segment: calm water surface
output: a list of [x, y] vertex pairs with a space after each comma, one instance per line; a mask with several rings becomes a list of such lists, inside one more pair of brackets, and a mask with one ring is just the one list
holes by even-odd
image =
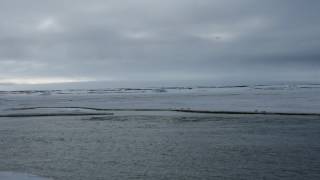
[[32, 174], [57, 180], [76, 180], [129, 179], [244, 179], [320, 179], [320, 117], [284, 116], [247, 116], [207, 115], [201, 116], [193, 115], [189, 116], [179, 115], [166, 116], [158, 115], [122, 115], [123, 116], [89, 117], [63, 117], [29, 118], [0, 118], [0, 171]]

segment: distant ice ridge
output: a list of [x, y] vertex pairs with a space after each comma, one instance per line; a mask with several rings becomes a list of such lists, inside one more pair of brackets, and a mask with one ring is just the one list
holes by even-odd
[[214, 91], [218, 89], [233, 89], [238, 88], [252, 90], [252, 89], [261, 90], [284, 90], [307, 89], [320, 89], [320, 84], [298, 84], [294, 85], [290, 84], [285, 84], [281, 85], [246, 85], [224, 86], [201, 86], [179, 87], [161, 87], [139, 88], [117, 88], [95, 89], [78, 89], [56, 90], [30, 90], [8, 91], [0, 91], [0, 96], [8, 94], [15, 95], [41, 95], [45, 96], [54, 95], [63, 95], [67, 94], [71, 95], [92, 94], [123, 94], [140, 93], [138, 94], [145, 93], [188, 93], [208, 91]]

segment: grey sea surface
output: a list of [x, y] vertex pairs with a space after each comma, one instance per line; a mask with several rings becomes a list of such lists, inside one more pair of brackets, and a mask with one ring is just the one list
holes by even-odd
[[214, 115], [179, 113], [159, 113], [154, 115], [150, 112], [145, 114], [116, 113], [108, 116], [56, 117], [0, 118], [0, 171], [30, 174], [57, 180], [74, 180], [131, 179], [253, 179], [315, 179], [320, 179], [320, 116], [285, 116], [263, 115]]
[[[306, 84], [284, 85], [233, 86], [213, 87], [178, 87], [144, 88], [137, 89], [127, 88], [89, 90], [50, 90], [0, 91], [0, 180], [55, 180], [152, 179], [156, 180], [167, 179], [185, 180], [190, 179], [261, 179], [316, 180], [320, 179], [320, 84]], [[205, 114], [198, 111], [229, 112], [224, 114]], [[185, 113], [190, 110], [198, 113]]]

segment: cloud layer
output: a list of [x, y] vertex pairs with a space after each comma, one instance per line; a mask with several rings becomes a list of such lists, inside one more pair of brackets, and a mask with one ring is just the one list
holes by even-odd
[[319, 21], [320, 13], [320, 0], [311, 0], [307, 2], [299, 0], [270, 0], [266, 1], [246, 0], [135, 0], [94, 0], [90, 1], [82, 0], [73, 1], [69, 0], [30, 0], [26, 1], [10, 0], [0, 0], [0, 83], [28, 83], [58, 80], [67, 82], [88, 80], [107, 81], [151, 81], [155, 80], [164, 81], [228, 81], [232, 80], [241, 81], [251, 80], [260, 81], [284, 80], [288, 81], [303, 80], [317, 81], [320, 77], [320, 25]]

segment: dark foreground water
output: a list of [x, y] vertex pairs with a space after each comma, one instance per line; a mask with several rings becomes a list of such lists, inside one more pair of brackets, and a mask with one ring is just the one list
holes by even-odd
[[243, 115], [232, 116], [222, 115], [200, 116], [196, 115], [180, 116], [124, 115], [122, 116], [108, 116], [103, 118], [77, 117], [0, 118], [0, 171], [9, 172], [26, 173], [61, 180], [136, 179], [286, 179], [312, 179], [316, 180], [320, 179], [320, 117], [286, 116], [265, 116]]

